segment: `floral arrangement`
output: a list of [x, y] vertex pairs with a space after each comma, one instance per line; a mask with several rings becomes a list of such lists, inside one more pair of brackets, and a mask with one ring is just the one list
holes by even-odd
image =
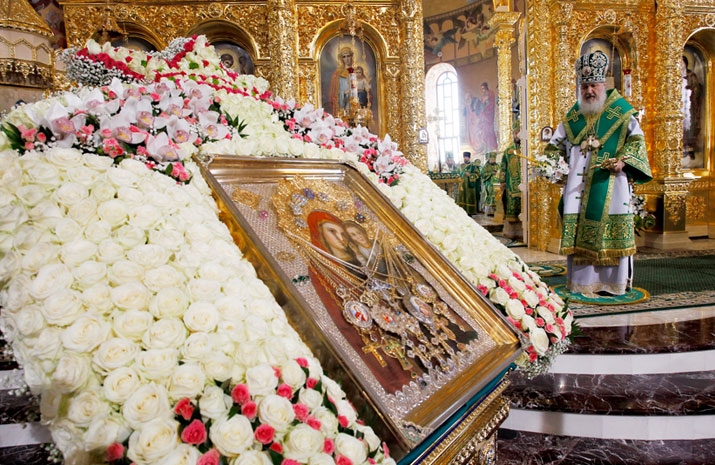
[[13, 349], [31, 392], [41, 394], [41, 413], [67, 463], [131, 462], [138, 465], [161, 463], [303, 463], [320, 464], [395, 463], [370, 427], [362, 424], [339, 386], [327, 376], [231, 238], [207, 186], [189, 156], [214, 153], [339, 159], [354, 163], [522, 333], [525, 351], [517, 363], [533, 374], [547, 369], [551, 359], [567, 346], [573, 318], [564, 304], [521, 260], [468, 217], [429, 177], [407, 162], [388, 136], [381, 140], [362, 128], [350, 128], [321, 110], [271, 97], [266, 80], [227, 72], [204, 37], [176, 40], [166, 51], [153, 55], [89, 43], [78, 56], [77, 77], [110, 69], [99, 87], [83, 86], [13, 110], [1, 122], [0, 153], [0, 328]]
[[639, 195], [632, 191], [632, 195], [630, 201], [630, 206], [634, 213], [634, 232], [639, 236], [641, 231], [649, 229], [656, 225], [656, 217], [646, 209], [645, 196]]
[[540, 154], [529, 160], [531, 162], [530, 171], [530, 179], [535, 179], [539, 178], [547, 180], [550, 183], [559, 183], [564, 181], [569, 172], [569, 165], [562, 156], [548, 155]]

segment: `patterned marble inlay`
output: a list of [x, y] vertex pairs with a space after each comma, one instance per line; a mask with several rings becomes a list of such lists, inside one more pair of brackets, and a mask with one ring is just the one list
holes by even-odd
[[631, 415], [689, 415], [704, 414], [715, 415], [715, 372], [710, 371], [685, 373], [627, 375], [596, 375], [550, 374], [542, 375], [529, 380], [517, 371], [510, 376], [511, 385], [506, 392], [512, 408], [544, 410], [586, 414]]
[[654, 441], [608, 440], [578, 437], [554, 436], [500, 429], [497, 442], [498, 465], [650, 465], [702, 465], [715, 463], [715, 448], [710, 439], [691, 441]]

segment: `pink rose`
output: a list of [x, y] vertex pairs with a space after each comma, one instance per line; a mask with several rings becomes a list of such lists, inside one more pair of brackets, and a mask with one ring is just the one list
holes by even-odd
[[189, 398], [182, 398], [176, 405], [174, 409], [174, 413], [181, 416], [183, 418], [188, 421], [193, 416], [194, 408]]
[[256, 403], [252, 401], [248, 401], [243, 405], [240, 412], [250, 420], [252, 420], [255, 418], [257, 411], [257, 405]]
[[242, 405], [250, 400], [250, 394], [248, 388], [246, 384], [237, 384], [231, 392], [231, 396], [235, 403]]
[[181, 436], [182, 441], [188, 444], [194, 445], [198, 445], [202, 444], [206, 441], [207, 435], [205, 426], [201, 420], [195, 419], [182, 431]]
[[275, 429], [269, 425], [265, 424], [261, 424], [254, 432], [254, 438], [260, 443], [265, 445], [273, 442], [275, 434]]
[[220, 465], [220, 452], [216, 449], [211, 449], [208, 451], [199, 458], [197, 465]]
[[123, 458], [125, 449], [123, 445], [119, 443], [115, 442], [109, 446], [106, 451], [106, 461], [111, 462], [119, 460]]
[[292, 387], [285, 383], [278, 386], [276, 393], [277, 395], [285, 398], [290, 400], [292, 398], [293, 394]]

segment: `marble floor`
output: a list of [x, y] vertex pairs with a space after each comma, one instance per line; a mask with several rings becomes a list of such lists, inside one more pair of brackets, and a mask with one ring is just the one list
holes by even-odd
[[[715, 306], [581, 318], [577, 320], [585, 336], [576, 340], [568, 352], [557, 359], [549, 373], [529, 380], [517, 372], [512, 375], [509, 393], [512, 402], [510, 414], [499, 431], [497, 465], [533, 464], [538, 465], [573, 464], [682, 465], [715, 464], [715, 351]], [[517, 247], [512, 249], [528, 263], [563, 260], [562, 256]], [[715, 251], [715, 239], [696, 239], [687, 250]], [[638, 249], [641, 254], [661, 252], [656, 250]]]

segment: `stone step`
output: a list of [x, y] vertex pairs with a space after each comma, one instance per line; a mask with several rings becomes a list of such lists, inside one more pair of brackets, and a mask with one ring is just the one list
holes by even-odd
[[510, 376], [511, 384], [506, 393], [510, 400], [512, 408], [563, 412], [567, 413], [617, 415], [715, 415], [715, 372], [711, 371], [680, 373], [621, 375], [603, 375], [551, 373], [528, 379], [517, 371]]

